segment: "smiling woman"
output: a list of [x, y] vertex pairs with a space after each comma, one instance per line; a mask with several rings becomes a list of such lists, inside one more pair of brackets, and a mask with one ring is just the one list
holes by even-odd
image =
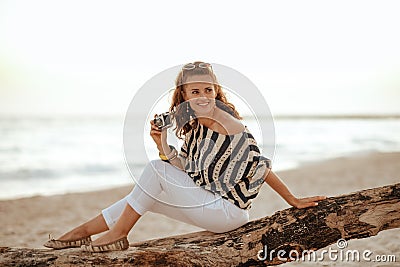
[[[127, 235], [139, 219], [148, 211], [163, 214], [174, 219], [217, 233], [233, 230], [249, 222], [249, 211], [253, 200], [258, 194], [261, 187], [265, 182], [292, 206], [299, 208], [314, 206], [325, 197], [319, 196], [297, 199], [271, 169], [271, 161], [262, 155], [254, 137], [242, 123], [241, 118], [234, 105], [228, 102], [209, 63], [195, 62], [184, 65], [177, 76], [173, 100], [169, 111], [175, 111], [176, 126], [176, 135], [180, 137], [184, 136], [184, 142], [179, 152], [176, 148], [167, 143], [167, 131], [165, 127], [160, 129], [152, 119], [150, 133], [159, 151], [160, 160], [154, 160], [148, 163], [132, 191], [125, 197], [102, 211], [100, 215], [68, 232], [59, 238], [50, 240], [44, 245], [55, 249], [83, 246], [84, 251], [101, 252], [113, 250], [123, 250], [129, 247]], [[106, 234], [92, 242], [89, 236], [108, 230]]]
[[[215, 106], [215, 100], [216, 94], [214, 86], [212, 83], [202, 82], [191, 82], [183, 88], [183, 93], [185, 101], [189, 101], [190, 107], [195, 112], [199, 114], [199, 115], [204, 113], [206, 114], [210, 112]], [[201, 77], [196, 77], [195, 80], [201, 81]]]
[[[191, 130], [191, 127], [188, 123], [194, 116], [196, 112], [199, 119], [205, 122], [208, 120], [207, 116], [212, 118], [216, 107], [224, 111], [230, 115], [231, 124], [237, 128], [238, 124], [236, 119], [242, 119], [233, 104], [229, 102], [218, 81], [216, 76], [213, 71], [211, 64], [200, 62], [193, 62], [185, 65], [179, 73], [176, 79], [176, 89], [174, 92], [170, 109], [176, 111], [176, 118], [177, 128], [176, 133], [179, 138]], [[210, 123], [216, 123], [218, 128], [223, 132], [227, 133], [225, 128], [218, 124], [218, 119]], [[218, 114], [222, 115], [223, 113]]]

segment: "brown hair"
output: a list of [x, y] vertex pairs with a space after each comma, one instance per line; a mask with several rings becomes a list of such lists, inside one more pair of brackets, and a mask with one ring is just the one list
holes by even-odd
[[172, 98], [172, 102], [170, 108], [170, 112], [175, 112], [176, 130], [176, 136], [180, 138], [197, 126], [198, 122], [194, 112], [187, 101], [185, 102], [183, 95], [185, 82], [186, 84], [189, 77], [195, 75], [208, 75], [211, 79], [214, 85], [216, 92], [216, 106], [225, 111], [233, 116], [238, 119], [242, 119], [235, 107], [232, 103], [228, 102], [226, 96], [221, 87], [218, 83], [216, 76], [213, 71], [211, 65], [205, 68], [203, 67], [198, 67], [200, 63], [206, 64], [200, 61], [195, 61], [197, 62], [192, 63], [195, 67], [189, 70], [183, 68], [178, 74], [175, 83], [175, 89]]

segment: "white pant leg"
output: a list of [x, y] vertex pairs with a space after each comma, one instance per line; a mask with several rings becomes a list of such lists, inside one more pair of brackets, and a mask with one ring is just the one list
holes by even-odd
[[194, 225], [212, 232], [219, 233], [226, 232], [237, 228], [245, 224], [249, 221], [249, 215], [248, 211], [239, 208], [227, 200], [219, 197], [215, 202], [201, 207], [183, 208], [167, 205], [161, 202], [156, 202], [150, 211], [165, 215], [169, 217], [189, 224]]
[[156, 212], [181, 221], [215, 232], [225, 232], [236, 228], [248, 222], [249, 215], [247, 210], [243, 210], [218, 195], [197, 186], [189, 176], [184, 171], [180, 170], [168, 163], [156, 160], [149, 163], [146, 167], [132, 192], [125, 197], [108, 208], [104, 209], [102, 212], [107, 224], [110, 228], [115, 224], [127, 203], [137, 212], [142, 215], [147, 211]]

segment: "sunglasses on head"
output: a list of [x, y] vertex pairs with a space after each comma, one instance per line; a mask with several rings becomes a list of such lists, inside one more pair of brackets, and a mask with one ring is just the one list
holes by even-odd
[[197, 64], [190, 63], [186, 64], [182, 67], [182, 70], [192, 70], [196, 68], [197, 67], [205, 69], [210, 68], [212, 71], [212, 67], [210, 63], [201, 63]]

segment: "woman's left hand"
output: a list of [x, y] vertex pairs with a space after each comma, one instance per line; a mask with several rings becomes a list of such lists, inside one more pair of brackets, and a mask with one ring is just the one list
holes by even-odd
[[294, 207], [299, 208], [299, 209], [304, 208], [316, 206], [318, 205], [318, 201], [323, 200], [327, 198], [326, 196], [315, 196], [311, 197], [301, 198], [296, 198], [290, 203], [288, 203]]

